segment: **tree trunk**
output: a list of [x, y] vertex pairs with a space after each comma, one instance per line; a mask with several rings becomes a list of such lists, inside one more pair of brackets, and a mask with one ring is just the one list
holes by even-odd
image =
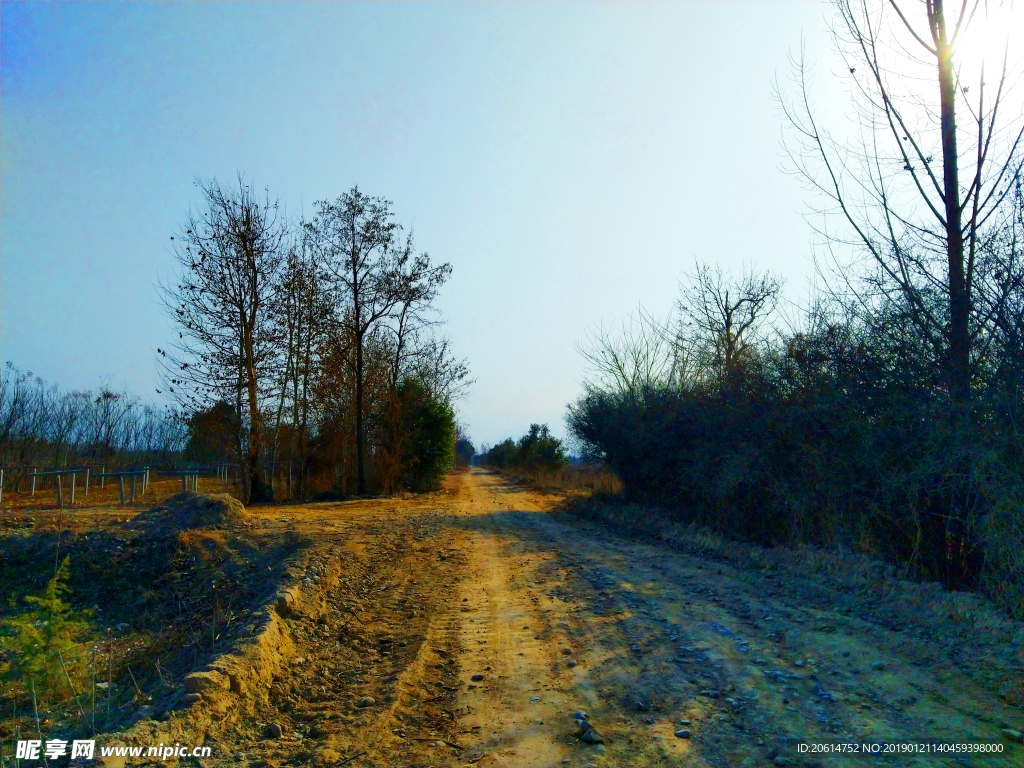
[[962, 216], [958, 175], [958, 161], [955, 108], [955, 88], [951, 47], [947, 38], [942, 0], [935, 0], [933, 15], [939, 79], [941, 136], [943, 157], [943, 195], [945, 207], [950, 322], [948, 372], [951, 399], [958, 412], [968, 402], [970, 394], [970, 368], [969, 297], [967, 293], [964, 258], [964, 242], [961, 222]]
[[352, 240], [353, 246], [352, 262], [353, 274], [353, 299], [355, 340], [356, 350], [356, 434], [357, 492], [360, 496], [366, 493], [364, 461], [363, 408], [363, 330], [361, 320], [361, 308], [359, 291], [358, 254], [355, 245], [355, 233], [353, 224]]
[[259, 446], [261, 437], [259, 406], [254, 357], [252, 334], [250, 332], [246, 334], [245, 344], [246, 386], [249, 405], [249, 464], [248, 471], [250, 479], [249, 502], [269, 500], [266, 485], [263, 480], [259, 459]]
[[363, 347], [361, 335], [356, 335], [356, 343], [356, 435], [357, 489], [357, 493], [361, 495], [366, 493], [364, 462], [363, 408]]

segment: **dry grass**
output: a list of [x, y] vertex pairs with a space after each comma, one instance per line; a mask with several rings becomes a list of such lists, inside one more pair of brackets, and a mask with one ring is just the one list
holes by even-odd
[[556, 473], [537, 472], [533, 473], [505, 473], [517, 481], [545, 489], [558, 490], [569, 493], [622, 495], [624, 488], [623, 483], [611, 469], [605, 466], [581, 465], [571, 465]]

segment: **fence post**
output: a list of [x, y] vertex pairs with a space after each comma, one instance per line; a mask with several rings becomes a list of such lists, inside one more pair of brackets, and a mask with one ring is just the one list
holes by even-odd
[[56, 476], [56, 495], [58, 508], [62, 509], [64, 505], [63, 498], [62, 480], [62, 476], [58, 473]]
[[124, 506], [125, 502], [124, 485], [124, 478], [123, 474], [118, 474], [118, 481], [119, 495], [120, 505]]
[[73, 507], [75, 499], [75, 495], [77, 472], [72, 471], [71, 475], [72, 479], [71, 493], [70, 498], [70, 505]]
[[84, 495], [87, 499], [88, 494], [90, 479], [90, 474], [91, 470], [88, 466], [85, 471], [85, 478]]
[[106, 465], [104, 463], [101, 467], [101, 490], [103, 490], [105, 486]]
[[2, 503], [3, 486], [3, 482], [4, 472], [3, 468], [0, 468], [0, 503]]
[[36, 490], [36, 468], [33, 466], [32, 471], [31, 495], [33, 498]]

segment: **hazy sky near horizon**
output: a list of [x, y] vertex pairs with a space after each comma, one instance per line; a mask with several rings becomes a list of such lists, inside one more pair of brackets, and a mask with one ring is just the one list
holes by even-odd
[[314, 199], [335, 197], [352, 186], [392, 199], [399, 221], [414, 228], [418, 246], [455, 267], [440, 301], [456, 351], [468, 360], [477, 382], [458, 410], [477, 445], [523, 434], [531, 421], [547, 422], [562, 436], [566, 403], [579, 395], [584, 363], [573, 347], [590, 326], [617, 322], [641, 306], [658, 315], [670, 310], [681, 275], [697, 258], [735, 268], [748, 261], [785, 276], [792, 294], [801, 293], [812, 271], [804, 190], [780, 169], [782, 120], [772, 100], [772, 80], [788, 75], [787, 57], [805, 38], [810, 56], [821, 63], [816, 90], [825, 107], [841, 115], [828, 66], [825, 2], [577, 3], [3, 3], [0, 7], [0, 202], [0, 357], [66, 388], [95, 388], [102, 380], [158, 403], [155, 352], [173, 333], [157, 299], [157, 281], [174, 276], [169, 239], [197, 199], [194, 178], [232, 180], [237, 172], [280, 198], [290, 214], [310, 213]]

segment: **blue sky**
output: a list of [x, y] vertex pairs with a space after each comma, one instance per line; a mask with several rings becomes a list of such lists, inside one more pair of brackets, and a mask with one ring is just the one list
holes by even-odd
[[590, 326], [617, 321], [640, 305], [660, 315], [671, 307], [682, 273], [697, 258], [736, 267], [748, 261], [786, 276], [792, 293], [801, 293], [812, 271], [804, 191], [779, 169], [781, 120], [772, 101], [771, 80], [787, 75], [787, 56], [805, 37], [812, 57], [822, 61], [817, 89], [827, 111], [841, 115], [829, 72], [824, 3], [774, 2], [582, 3], [3, 3], [0, 7], [0, 105], [2, 112], [0, 203], [0, 356], [65, 388], [94, 388], [103, 379], [158, 403], [154, 354], [172, 333], [157, 299], [156, 283], [173, 274], [168, 241], [196, 198], [195, 177], [231, 180], [237, 171], [279, 197], [293, 215], [310, 211], [312, 200], [338, 195], [353, 185], [393, 200], [399, 220], [415, 227], [418, 246], [455, 267], [440, 303], [459, 355], [467, 358], [478, 382], [459, 410], [477, 445], [524, 433], [530, 421], [546, 421], [562, 435], [565, 404], [579, 394], [583, 365], [573, 346]]

